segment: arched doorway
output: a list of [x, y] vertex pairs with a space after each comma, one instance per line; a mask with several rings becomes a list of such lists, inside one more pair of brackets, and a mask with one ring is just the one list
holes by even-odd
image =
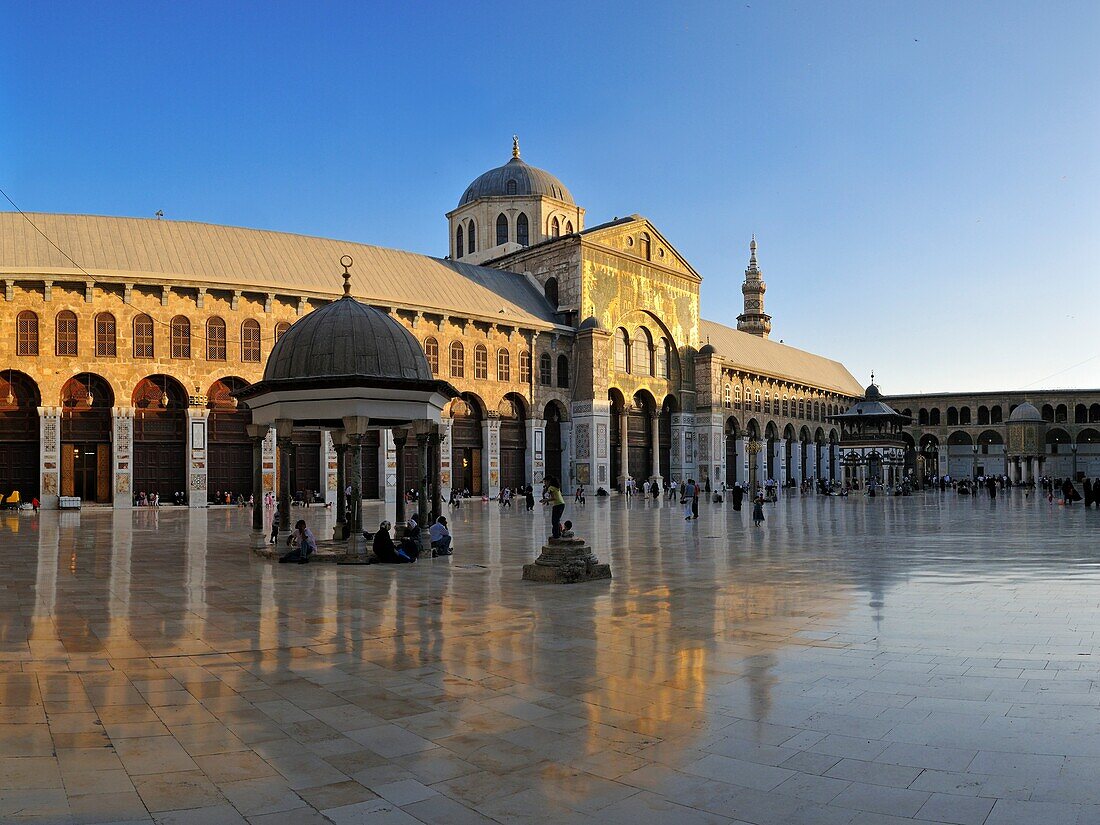
[[659, 468], [662, 477], [667, 483], [671, 478], [672, 417], [679, 409], [678, 402], [674, 396], [668, 395], [663, 402], [658, 428], [659, 445], [658, 452]]
[[526, 459], [526, 405], [522, 398], [513, 393], [508, 393], [497, 407], [500, 418], [500, 487], [523, 488], [527, 482], [525, 465]]
[[112, 497], [111, 409], [114, 405], [113, 391], [106, 379], [91, 373], [82, 373], [66, 381], [61, 392], [61, 427], [60, 483], [62, 496], [75, 496], [86, 502], [107, 503]]
[[18, 489], [21, 499], [27, 501], [40, 496], [39, 467], [39, 423], [38, 408], [41, 404], [41, 397], [36, 383], [24, 373], [6, 369], [0, 375], [0, 491], [5, 497]]
[[453, 422], [451, 431], [452, 453], [452, 471], [455, 487], [460, 490], [467, 489], [473, 495], [483, 495], [482, 462], [482, 424], [484, 413], [480, 399], [469, 393], [464, 393], [459, 399], [455, 399], [451, 405], [451, 414]]
[[999, 431], [990, 429], [982, 432], [977, 439], [978, 449], [976, 474], [980, 476], [991, 475], [999, 475], [1007, 473], [1007, 468], [1003, 437]]
[[633, 398], [633, 402], [627, 412], [628, 461], [631, 476], [638, 481], [640, 486], [642, 481], [651, 477], [654, 450], [652, 420], [656, 412], [656, 402], [648, 392], [637, 392]]
[[920, 438], [917, 460], [919, 473], [923, 483], [928, 483], [931, 477], [939, 475], [938, 455], [939, 447], [938, 440], [934, 435], [926, 434]]
[[186, 437], [185, 429], [188, 395], [181, 384], [171, 377], [161, 374], [143, 378], [133, 391], [132, 404], [135, 408], [134, 433], [133, 489], [135, 493], [159, 493], [162, 502], [170, 502], [175, 493], [182, 492], [186, 496], [188, 489], [185, 467]]
[[[545, 459], [545, 475], [562, 480], [562, 442], [561, 425], [564, 415], [561, 405], [555, 401], [551, 401], [546, 406], [544, 416]], [[578, 478], [579, 483], [587, 483], [587, 480]]]
[[953, 478], [970, 478], [976, 467], [976, 455], [970, 434], [964, 431], [955, 431], [950, 434], [947, 440], [947, 474]]
[[208, 435], [208, 474], [207, 487], [211, 497], [221, 491], [224, 500], [224, 493], [229, 492], [232, 500], [241, 494], [247, 499], [252, 489], [252, 448], [246, 428], [251, 419], [250, 413], [246, 407], [239, 407], [232, 394], [248, 386], [248, 382], [236, 377], [226, 377], [216, 381], [209, 387], [207, 395], [210, 412]]
[[730, 416], [725, 423], [725, 478], [727, 485], [732, 486], [739, 482], [739, 459], [738, 455], [739, 425], [736, 418]]

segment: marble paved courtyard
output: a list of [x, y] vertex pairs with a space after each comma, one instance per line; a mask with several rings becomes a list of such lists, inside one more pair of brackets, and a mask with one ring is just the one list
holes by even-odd
[[[309, 825], [313, 823], [759, 823], [1100, 823], [1099, 512], [1059, 506], [1015, 493], [994, 502], [929, 492], [904, 499], [789, 498], [770, 508], [761, 530], [727, 505], [704, 504], [698, 521], [685, 523], [677, 506], [594, 499], [567, 514], [613, 569], [614, 580], [570, 586], [525, 584], [519, 574], [546, 534], [549, 514], [474, 502], [452, 513], [457, 554], [408, 566], [277, 565], [250, 556], [247, 509], [19, 514], [0, 515], [6, 572], [0, 585], [0, 822]], [[330, 513], [316, 508], [307, 514], [320, 534]]]

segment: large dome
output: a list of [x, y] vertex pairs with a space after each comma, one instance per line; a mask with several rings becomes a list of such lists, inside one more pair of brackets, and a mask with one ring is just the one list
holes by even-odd
[[480, 198], [498, 196], [547, 196], [575, 206], [573, 196], [557, 177], [546, 171], [529, 165], [519, 157], [518, 141], [514, 141], [512, 159], [504, 165], [490, 170], [477, 177], [466, 189], [460, 199], [458, 206], [462, 206]]
[[1011, 413], [1008, 420], [1012, 422], [1042, 422], [1043, 418], [1037, 409], [1030, 403], [1026, 401], [1016, 407]]
[[297, 321], [276, 342], [266, 364], [263, 381], [346, 376], [404, 380], [435, 381], [423, 350], [415, 337], [395, 320], [379, 310], [347, 296], [314, 311]]

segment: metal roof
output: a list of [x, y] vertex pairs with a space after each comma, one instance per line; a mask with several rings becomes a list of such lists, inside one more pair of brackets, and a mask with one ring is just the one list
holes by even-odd
[[[575, 201], [569, 191], [556, 176], [544, 170], [529, 165], [518, 157], [513, 157], [509, 162], [502, 166], [487, 171], [474, 180], [465, 190], [458, 203], [459, 207], [483, 197], [504, 196], [547, 196], [575, 206]], [[514, 189], [509, 192], [509, 182], [514, 182]]]
[[[315, 295], [334, 298], [342, 292], [338, 260], [345, 254], [353, 256], [352, 296], [374, 304], [411, 308], [541, 328], [561, 325], [540, 290], [520, 274], [375, 246], [295, 234], [192, 222], [69, 214], [27, 213], [27, 218], [94, 277], [206, 284], [213, 287], [296, 295]], [[52, 245], [18, 212], [0, 212], [0, 276], [19, 278], [64, 278], [86, 281], [85, 274]]]

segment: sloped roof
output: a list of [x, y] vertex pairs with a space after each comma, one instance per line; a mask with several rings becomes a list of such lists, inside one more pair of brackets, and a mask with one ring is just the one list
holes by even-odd
[[814, 387], [830, 390], [853, 397], [863, 398], [864, 389], [840, 362], [829, 359], [774, 341], [743, 332], [714, 322], [700, 319], [700, 336], [702, 341], [710, 343], [723, 358], [746, 370], [795, 381]]
[[[196, 283], [254, 291], [337, 297], [341, 291], [339, 260], [345, 254], [353, 256], [352, 296], [372, 303], [477, 317], [544, 328], [559, 322], [540, 290], [519, 274], [375, 246], [309, 236], [193, 222], [28, 212], [27, 217], [82, 267], [95, 277]], [[17, 212], [0, 212], [0, 275], [11, 277], [55, 277], [83, 280], [87, 277]]]

